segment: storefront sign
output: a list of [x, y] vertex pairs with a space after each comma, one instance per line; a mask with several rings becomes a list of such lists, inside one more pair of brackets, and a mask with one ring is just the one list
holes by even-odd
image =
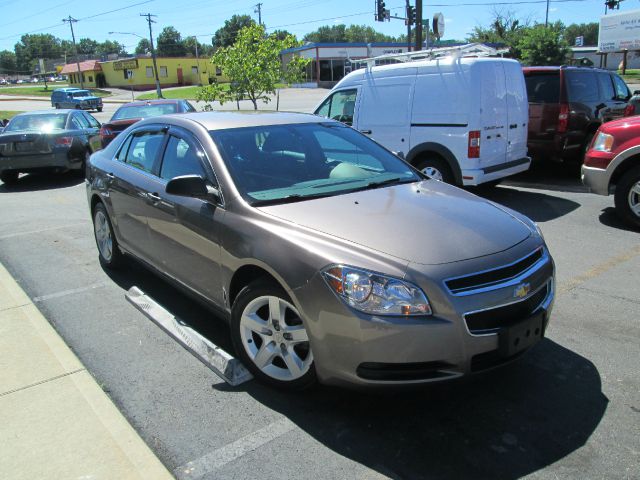
[[600, 52], [614, 52], [626, 49], [631, 50], [636, 50], [640, 49], [640, 10], [634, 10], [621, 13], [602, 16], [600, 20], [598, 45]]
[[129, 59], [131, 60], [126, 60], [114, 61], [113, 66], [114, 70], [123, 70], [127, 69], [128, 70], [137, 69], [138, 67], [138, 60], [136, 59]]

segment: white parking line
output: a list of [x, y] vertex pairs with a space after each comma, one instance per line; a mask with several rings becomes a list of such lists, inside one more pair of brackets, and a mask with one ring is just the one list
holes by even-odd
[[218, 449], [211, 452], [174, 470], [174, 474], [178, 480], [194, 479], [198, 479], [211, 472], [218, 469], [231, 462], [277, 438], [291, 431], [295, 428], [295, 424], [285, 417], [266, 426]]
[[41, 229], [22, 232], [16, 232], [4, 235], [0, 235], [0, 240], [3, 240], [11, 238], [42, 233], [48, 231], [69, 228], [80, 226], [86, 226], [88, 222], [81, 222], [83, 223], [78, 223], [62, 225]]
[[33, 298], [33, 303], [43, 302], [49, 300], [83, 292], [94, 289], [99, 288], [106, 286], [110, 284], [110, 282], [100, 282], [74, 289], [70, 289], [62, 291], [40, 296]]

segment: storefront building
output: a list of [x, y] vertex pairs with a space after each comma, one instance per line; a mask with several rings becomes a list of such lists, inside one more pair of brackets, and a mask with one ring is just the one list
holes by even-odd
[[84, 88], [98, 88], [105, 85], [99, 85], [101, 77], [102, 69], [99, 61], [93, 60], [88, 60], [86, 61], [79, 62], [80, 71], [78, 71], [78, 63], [66, 64], [60, 71], [60, 75], [67, 75], [69, 85], [75, 87], [81, 87], [81, 77]]
[[384, 55], [408, 52], [407, 43], [399, 43], [379, 42], [377, 43], [309, 43], [300, 47], [284, 50], [281, 54], [283, 63], [288, 63], [294, 55], [311, 59], [306, 69], [306, 78], [302, 86], [332, 88], [337, 82], [354, 69], [359, 67], [358, 60]]

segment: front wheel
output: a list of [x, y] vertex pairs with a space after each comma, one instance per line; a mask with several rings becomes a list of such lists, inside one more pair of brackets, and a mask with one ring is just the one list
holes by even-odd
[[19, 172], [15, 171], [5, 171], [7, 172], [2, 172], [0, 175], [0, 180], [6, 185], [14, 185], [18, 182]]
[[100, 112], [102, 112], [103, 111], [103, 107], [101, 106], [99, 107], [97, 107], [97, 111]]
[[232, 306], [231, 334], [236, 352], [242, 361], [257, 379], [272, 386], [287, 389], [300, 389], [308, 387], [316, 382], [313, 354], [310, 347], [308, 335], [299, 313], [284, 290], [276, 284], [263, 281], [257, 281], [250, 284], [239, 293]]
[[421, 159], [415, 164], [416, 168], [429, 177], [434, 180], [442, 181], [450, 184], [454, 183], [453, 175], [449, 166], [442, 158], [436, 157], [429, 157], [427, 158]]
[[123, 255], [119, 249], [107, 211], [102, 203], [98, 203], [94, 208], [93, 215], [94, 234], [99, 254], [99, 261], [105, 267], [111, 269], [119, 268], [124, 263]]
[[628, 224], [636, 228], [640, 228], [640, 166], [632, 169], [624, 174], [617, 184], [614, 198], [616, 210], [619, 216]]
[[55, 103], [55, 109], [60, 109], [60, 105], [59, 103]]

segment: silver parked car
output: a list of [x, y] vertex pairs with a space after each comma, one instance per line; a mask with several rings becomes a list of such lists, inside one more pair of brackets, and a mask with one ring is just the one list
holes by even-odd
[[128, 128], [105, 149], [92, 155], [87, 175], [87, 190], [100, 260], [105, 267], [117, 267], [125, 253], [134, 256], [189, 293], [217, 309], [229, 322], [237, 354], [258, 379], [280, 387], [300, 388], [315, 383], [374, 385], [418, 383], [449, 379], [502, 364], [523, 354], [543, 337], [554, 299], [554, 264], [537, 225], [524, 216], [452, 186], [428, 178], [361, 133], [338, 122], [303, 114], [198, 113], [150, 118]]

